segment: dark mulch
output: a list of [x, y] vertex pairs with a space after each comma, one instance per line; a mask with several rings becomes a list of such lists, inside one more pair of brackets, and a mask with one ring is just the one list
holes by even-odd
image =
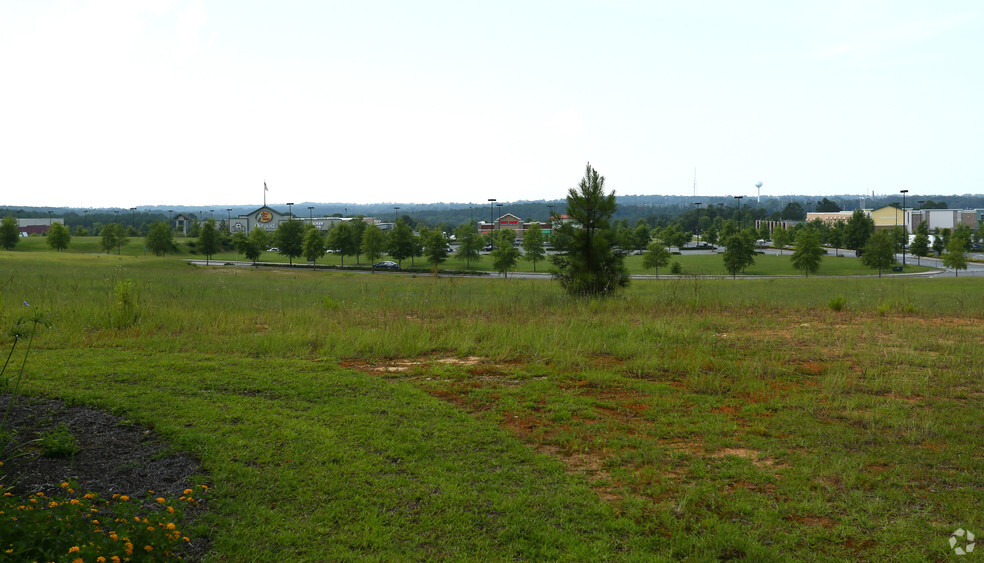
[[[60, 490], [60, 482], [75, 480], [82, 490], [108, 498], [117, 493], [143, 499], [151, 489], [161, 496], [181, 496], [184, 489], [191, 487], [191, 476], [202, 474], [198, 461], [188, 454], [174, 451], [150, 429], [126, 421], [105, 411], [79, 406], [71, 406], [61, 401], [18, 396], [1, 430], [17, 432], [12, 443], [17, 444], [38, 438], [64, 424], [76, 440], [80, 450], [72, 457], [45, 457], [37, 446], [27, 446], [27, 455], [6, 461], [0, 474], [0, 483], [11, 487], [13, 494], [22, 495], [43, 492], [48, 495]], [[205, 540], [193, 540], [189, 551], [182, 554], [187, 559], [199, 559], [208, 549]], [[11, 395], [0, 395], [0, 418], [8, 407]]]

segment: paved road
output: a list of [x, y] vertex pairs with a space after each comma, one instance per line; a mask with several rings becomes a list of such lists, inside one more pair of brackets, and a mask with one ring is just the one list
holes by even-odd
[[[935, 258], [919, 258], [906, 254], [906, 264], [918, 264], [932, 267], [937, 269], [926, 272], [911, 274], [890, 274], [895, 276], [918, 277], [936, 277], [955, 276], [954, 270], [945, 268], [940, 260]], [[961, 270], [955, 274], [959, 277], [984, 277], [984, 263], [968, 262], [968, 270]], [[551, 277], [548, 272], [516, 272], [508, 274], [510, 278], [523, 279], [542, 279]], [[220, 267], [250, 267], [251, 263], [247, 261], [232, 262], [211, 260], [208, 265]], [[631, 279], [673, 279], [681, 277], [670, 274], [651, 275], [645, 274], [630, 275]], [[738, 275], [737, 279], [786, 278], [800, 278], [802, 275], [750, 276], [744, 276]], [[287, 267], [289, 263], [272, 263], [264, 262], [264, 267]], [[688, 251], [688, 255], [693, 254], [715, 254], [715, 251]], [[205, 260], [192, 259], [187, 261], [196, 265], [207, 265]], [[984, 254], [977, 253], [967, 255], [971, 258], [984, 260]], [[406, 274], [399, 272], [376, 270], [375, 274]], [[708, 275], [699, 277], [710, 278], [732, 278], [725, 275]], [[767, 254], [779, 254], [778, 249], [761, 249]], [[838, 248], [837, 253], [853, 255], [853, 251]], [[500, 273], [486, 272], [487, 277], [502, 277]], [[372, 273], [368, 270], [345, 270], [354, 273]], [[788, 249], [783, 251], [783, 255], [789, 255], [792, 251]], [[902, 254], [897, 254], [896, 259], [901, 262]], [[303, 261], [296, 265], [307, 265]], [[841, 277], [859, 277], [855, 275]], [[423, 275], [416, 271], [415, 275]], [[871, 276], [878, 276], [874, 272]]]

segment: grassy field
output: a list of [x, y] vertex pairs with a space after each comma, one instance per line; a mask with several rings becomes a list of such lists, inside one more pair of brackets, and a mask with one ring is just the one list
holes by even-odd
[[[27, 303], [53, 312], [55, 325], [40, 334], [24, 385], [31, 392], [103, 407], [150, 426], [201, 460], [213, 489], [209, 519], [215, 560], [600, 559], [937, 560], [952, 556], [947, 539], [956, 528], [984, 531], [984, 442], [979, 433], [984, 391], [984, 293], [977, 279], [830, 278], [741, 280], [637, 280], [621, 298], [602, 301], [571, 300], [550, 280], [449, 279], [328, 272], [203, 268], [170, 258], [19, 252], [0, 253], [0, 326], [9, 327]], [[122, 307], [116, 288], [127, 279], [135, 308]], [[837, 296], [846, 304], [839, 312], [827, 306]]]
[[[671, 262], [679, 262], [684, 275], [728, 275], [721, 254], [685, 254], [673, 256]], [[822, 262], [817, 276], [866, 275], [876, 274], [877, 270], [866, 267], [852, 253], [835, 255], [831, 252]], [[790, 250], [781, 255], [757, 255], [755, 264], [746, 269], [745, 275], [803, 275], [792, 267]], [[488, 255], [483, 255], [480, 260], [469, 263], [452, 255], [440, 268], [444, 270], [473, 271], [492, 270], [492, 261]], [[116, 256], [115, 251], [108, 255], [99, 249], [99, 237], [73, 237], [70, 248], [62, 254], [101, 254], [105, 256]], [[365, 258], [348, 257], [344, 259], [334, 254], [327, 254], [317, 262], [317, 266], [369, 266]], [[658, 270], [647, 270], [642, 267], [643, 256], [626, 256], [625, 262], [631, 274], [665, 275], [670, 273], [670, 266]], [[46, 240], [42, 237], [30, 237], [21, 240], [15, 252], [37, 252], [56, 253], [46, 247]], [[134, 257], [146, 257], [142, 238], [135, 237], [120, 250], [120, 255]], [[539, 261], [535, 264], [522, 259], [517, 263], [516, 272], [550, 272], [550, 260]], [[276, 252], [262, 252], [259, 263], [286, 263], [288, 258]], [[204, 256], [189, 253], [186, 243], [191, 239], [179, 239], [177, 257], [204, 259]], [[222, 252], [212, 258], [219, 262], [245, 261], [234, 252]], [[408, 269], [412, 265], [424, 271], [429, 267], [423, 257], [411, 261], [404, 261], [403, 266]], [[931, 268], [907, 263], [903, 273], [925, 272]], [[304, 257], [294, 260], [294, 264], [306, 264]]]

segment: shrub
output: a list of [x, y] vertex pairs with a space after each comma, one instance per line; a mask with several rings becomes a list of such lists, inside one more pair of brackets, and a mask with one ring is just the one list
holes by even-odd
[[672, 274], [676, 274], [678, 275], [683, 273], [683, 271], [681, 263], [677, 261], [673, 261], [671, 265], [670, 270]]

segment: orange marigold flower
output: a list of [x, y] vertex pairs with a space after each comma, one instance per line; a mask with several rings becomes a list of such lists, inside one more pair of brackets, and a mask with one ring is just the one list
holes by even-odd
[[74, 489], [70, 488], [67, 489], [67, 490], [69, 493], [74, 494]]
[[72, 563], [84, 563], [84, 560], [81, 558], [75, 558]]
[[167, 508], [168, 512], [173, 514], [175, 510], [174, 509], [172, 506], [168, 506]]
[[167, 500], [162, 497], [159, 497], [155, 500], [159, 503], [164, 504], [166, 501]]
[[109, 537], [114, 541], [117, 541], [118, 537], [119, 536], [115, 533], [110, 533]]
[[70, 548], [69, 547], [68, 553], [76, 553], [80, 551], [80, 549], [78, 546], [74, 546]]
[[132, 543], [127, 542], [125, 545], [125, 551], [127, 555], [132, 555], [133, 551], [133, 547]]
[[148, 553], [152, 551], [153, 551], [153, 547], [149, 545], [145, 545], [147, 546], [144, 546], [144, 550], [148, 552]]
[[173, 530], [176, 528], [175, 524], [171, 523], [167, 523], [166, 528], [169, 530]]
[[67, 482], [62, 482], [60, 486], [63, 488], [67, 488], [69, 485], [69, 483]]
[[189, 495], [193, 493], [193, 490], [191, 489], [185, 489], [184, 492], [185, 495]]
[[52, 501], [49, 503], [49, 507], [53, 508], [59, 506], [58, 502]]
[[120, 563], [121, 559], [117, 556], [112, 556], [111, 558], [111, 562], [114, 563]]
[[102, 556], [98, 556], [96, 560], [97, 563], [106, 563], [106, 558]]
[[86, 493], [88, 494], [84, 495], [84, 498], [88, 499], [92, 499], [95, 498], [95, 494], [91, 493]]
[[80, 504], [80, 501], [77, 499], [72, 499], [69, 504], [76, 505]]
[[125, 502], [129, 501], [129, 497], [126, 495], [122, 495], [118, 498], [122, 501]]

